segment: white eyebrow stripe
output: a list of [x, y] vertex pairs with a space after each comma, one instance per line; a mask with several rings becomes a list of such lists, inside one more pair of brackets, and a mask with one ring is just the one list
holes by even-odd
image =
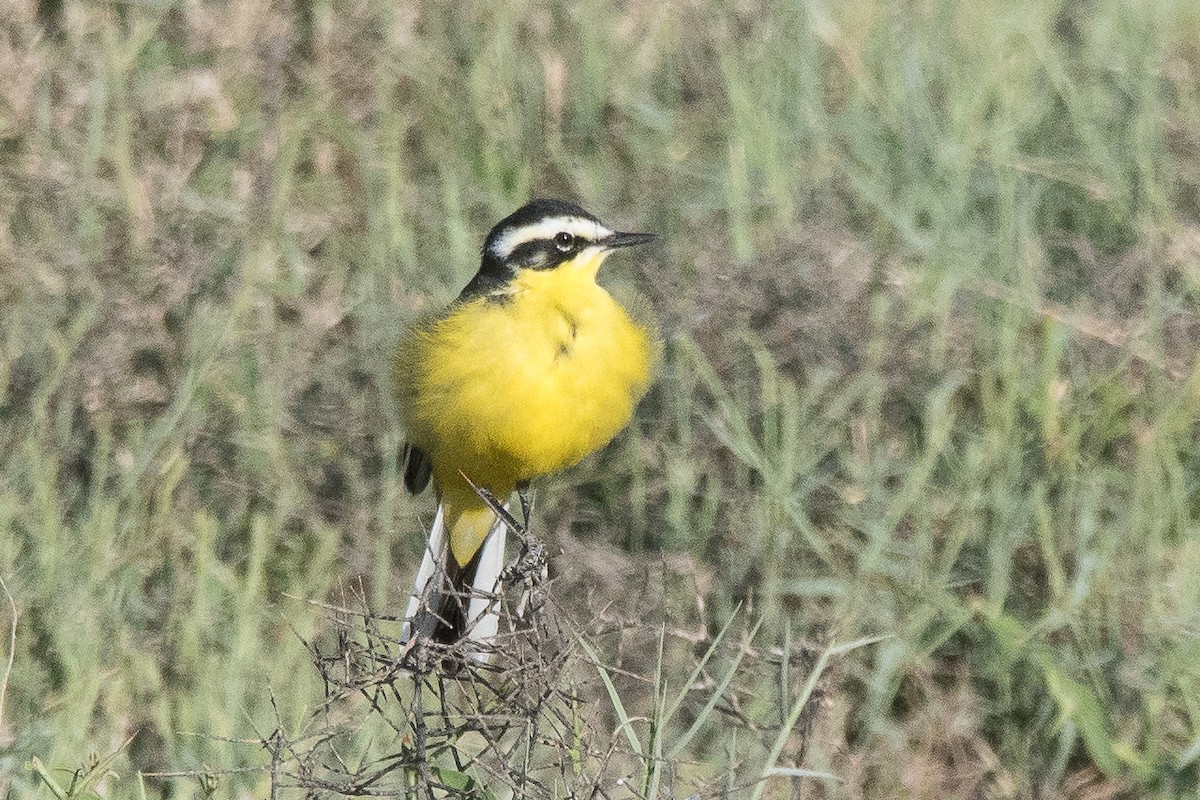
[[610, 236], [614, 232], [593, 220], [576, 216], [558, 216], [545, 219], [507, 231], [495, 240], [490, 249], [492, 255], [502, 260], [507, 258], [521, 245], [537, 239], [550, 239], [559, 232], [565, 231], [573, 235], [594, 241]]

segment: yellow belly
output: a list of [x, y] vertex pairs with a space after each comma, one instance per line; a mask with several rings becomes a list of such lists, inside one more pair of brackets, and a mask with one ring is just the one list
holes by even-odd
[[569, 467], [608, 442], [626, 424], [649, 382], [656, 346], [652, 333], [635, 321], [594, 279], [596, 265], [523, 274], [514, 281], [514, 293], [501, 300], [480, 298], [455, 306], [446, 317], [415, 327], [402, 344], [397, 369], [401, 400], [410, 438], [431, 456], [436, 483], [444, 494], [460, 495], [461, 473], [503, 499], [520, 483]]

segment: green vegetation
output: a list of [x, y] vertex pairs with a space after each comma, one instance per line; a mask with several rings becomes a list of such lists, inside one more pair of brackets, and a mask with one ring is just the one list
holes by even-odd
[[[302, 2], [293, 6], [152, 2], [11, 4], [0, 24], [0, 627], [0, 797], [267, 797], [269, 754], [258, 740], [305, 731], [327, 688], [304, 642], [336, 648], [336, 618], [308, 600], [399, 613], [418, 559], [431, 501], [400, 492], [395, 456], [403, 439], [387, 389], [388, 352], [404, 318], [450, 298], [474, 271], [482, 233], [532, 194], [574, 198], [615, 224], [662, 233], [659, 251], [613, 261], [611, 277], [647, 293], [663, 323], [667, 359], [634, 427], [597, 458], [540, 488], [537, 526], [553, 557], [555, 596], [592, 723], [574, 728], [575, 768], [604, 771], [606, 797], [730, 791], [732, 796], [863, 798], [1089, 798], [1186, 796], [1200, 784], [1200, 312], [1200, 7], [1195, 2], [874, 0], [744, 3], [411, 4]], [[485, 773], [442, 765], [464, 791], [507, 796]], [[591, 764], [585, 733], [599, 731], [626, 755]], [[388, 752], [378, 720], [345, 745]]]

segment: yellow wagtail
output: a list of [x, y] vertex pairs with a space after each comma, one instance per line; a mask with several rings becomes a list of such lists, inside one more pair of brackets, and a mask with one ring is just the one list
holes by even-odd
[[[652, 322], [637, 319], [596, 282], [598, 270], [612, 250], [651, 241], [652, 234], [614, 232], [582, 208], [562, 201], [541, 199], [532, 201], [498, 223], [486, 237], [478, 272], [445, 313], [414, 323], [402, 339], [394, 367], [408, 439], [405, 485], [416, 494], [433, 478], [439, 504], [406, 616], [404, 637], [421, 636], [448, 643], [467, 635], [474, 643], [488, 645], [499, 627], [495, 606], [505, 541], [504, 525], [471, 486], [487, 489], [501, 503], [531, 480], [570, 467], [611, 440], [626, 424], [649, 383], [658, 345]], [[486, 661], [486, 651], [476, 651], [474, 658]]]

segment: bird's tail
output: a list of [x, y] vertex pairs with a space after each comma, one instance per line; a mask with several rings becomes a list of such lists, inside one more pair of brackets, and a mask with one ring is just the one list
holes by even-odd
[[496, 519], [482, 545], [466, 565], [460, 566], [450, 553], [444, 502], [439, 504], [406, 613], [401, 639], [407, 643], [413, 636], [451, 645], [465, 637], [477, 646], [468, 648], [471, 659], [485, 664], [490, 654], [490, 647], [499, 627], [499, 576], [504, 563], [506, 533], [503, 521]]

